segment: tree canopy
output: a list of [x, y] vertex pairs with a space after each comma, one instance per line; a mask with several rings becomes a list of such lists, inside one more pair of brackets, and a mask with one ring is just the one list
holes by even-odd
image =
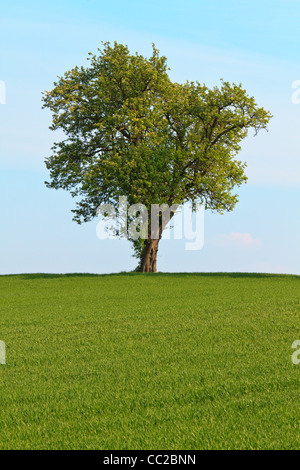
[[[53, 116], [51, 130], [61, 129], [67, 138], [54, 144], [52, 156], [46, 158], [46, 165], [50, 173], [50, 182], [46, 183], [48, 187], [67, 189], [77, 200], [73, 219], [80, 224], [95, 218], [99, 204], [109, 203], [117, 207], [120, 196], [127, 196], [128, 204], [144, 204], [150, 212], [151, 204], [181, 205], [188, 201], [204, 203], [205, 208], [220, 212], [233, 210], [238, 198], [233, 189], [246, 181], [245, 164], [236, 158], [241, 148], [240, 144], [251, 127], [256, 135], [261, 128], [265, 130], [272, 114], [257, 105], [253, 97], [249, 97], [241, 85], [231, 84], [222, 80], [220, 86], [211, 89], [197, 81], [182, 83], [172, 82], [168, 74], [167, 59], [154, 47], [149, 59], [137, 53], [131, 54], [127, 46], [116, 43], [103, 43], [97, 55], [89, 54], [87, 67], [76, 67], [59, 77], [52, 90], [43, 93], [43, 107], [51, 109]], [[160, 228], [159, 240], [153, 240], [150, 233], [147, 239], [132, 240], [141, 271], [155, 271], [158, 245], [164, 227]]]

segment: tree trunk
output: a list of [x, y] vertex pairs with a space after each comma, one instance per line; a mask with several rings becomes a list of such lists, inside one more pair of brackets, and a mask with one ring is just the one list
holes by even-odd
[[176, 208], [168, 212], [168, 217], [164, 219], [161, 214], [158, 230], [158, 232], [154, 234], [158, 237], [153, 239], [149, 238], [147, 239], [145, 245], [142, 255], [140, 263], [136, 271], [139, 272], [150, 272], [157, 273], [157, 255], [159, 242], [162, 236], [162, 234], [165, 228], [174, 215], [178, 205], [176, 205]]
[[153, 240], [149, 239], [151, 240], [147, 240], [142, 256], [141, 262], [138, 271], [141, 272], [156, 272], [157, 270], [157, 258], [158, 246], [160, 239], [155, 239]]

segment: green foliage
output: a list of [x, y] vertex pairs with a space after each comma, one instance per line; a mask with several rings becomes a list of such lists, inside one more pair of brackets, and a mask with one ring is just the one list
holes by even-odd
[[52, 91], [45, 92], [43, 98], [44, 106], [53, 112], [52, 130], [62, 129], [67, 139], [54, 144], [53, 153], [46, 161], [52, 179], [47, 183], [50, 188], [63, 188], [78, 198], [74, 219], [79, 223], [95, 218], [97, 207], [103, 203], [118, 205], [118, 196], [127, 196], [129, 204], [142, 203], [149, 209], [151, 204], [182, 204], [188, 201], [205, 203], [206, 208], [220, 212], [232, 210], [238, 199], [232, 190], [246, 181], [245, 164], [236, 159], [241, 143], [251, 127], [256, 133], [261, 129], [265, 129], [272, 115], [256, 105], [254, 98], [248, 96], [241, 86], [222, 81], [221, 86], [210, 89], [198, 82], [172, 83], [168, 75], [166, 57], [159, 57], [159, 51], [153, 46], [152, 56], [148, 59], [138, 54], [132, 55], [126, 46], [116, 43], [112, 46], [105, 42], [98, 56], [90, 54], [88, 67], [75, 67], [56, 82]]
[[300, 304], [300, 277], [245, 274], [157, 274], [99, 275], [25, 275], [0, 277], [0, 337], [7, 345], [7, 365], [0, 365], [0, 449], [271, 449], [300, 449], [299, 430], [299, 379], [300, 365], [292, 365], [291, 358], [293, 341], [299, 338]]

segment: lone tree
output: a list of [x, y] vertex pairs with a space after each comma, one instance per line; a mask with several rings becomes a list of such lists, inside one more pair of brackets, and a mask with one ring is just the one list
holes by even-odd
[[[256, 132], [267, 127], [271, 114], [256, 105], [254, 98], [248, 96], [242, 86], [222, 81], [220, 87], [209, 88], [198, 82], [175, 83], [170, 80], [166, 60], [153, 45], [153, 55], [148, 59], [138, 54], [130, 54], [128, 47], [115, 42], [113, 46], [109, 43], [103, 43], [98, 55], [89, 54], [89, 66], [72, 69], [59, 78], [52, 91], [43, 93], [43, 107], [51, 110], [53, 114], [52, 130], [62, 129], [67, 138], [53, 145], [53, 155], [45, 159], [51, 180], [45, 184], [51, 188], [68, 190], [77, 199], [74, 220], [79, 223], [89, 221], [97, 215], [97, 209], [100, 204], [111, 204], [117, 208], [120, 196], [126, 196], [129, 205], [144, 204], [150, 212], [151, 204], [180, 205], [188, 201], [202, 203], [208, 209], [222, 213], [233, 209], [237, 201], [237, 195], [232, 193], [233, 188], [246, 182], [245, 164], [235, 158], [240, 149], [240, 143], [246, 136], [251, 127]], [[137, 270], [144, 272], [156, 272], [158, 245], [167, 222], [161, 212], [158, 239], [151, 238], [150, 226], [147, 239], [131, 240], [139, 263]]]

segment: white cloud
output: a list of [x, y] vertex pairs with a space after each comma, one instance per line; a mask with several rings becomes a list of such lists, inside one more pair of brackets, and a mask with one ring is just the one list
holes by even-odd
[[262, 245], [262, 241], [258, 238], [254, 238], [250, 233], [232, 232], [228, 234], [223, 234], [219, 235], [214, 238], [214, 244], [220, 247], [228, 247], [233, 246], [231, 247], [253, 248], [258, 247]]

